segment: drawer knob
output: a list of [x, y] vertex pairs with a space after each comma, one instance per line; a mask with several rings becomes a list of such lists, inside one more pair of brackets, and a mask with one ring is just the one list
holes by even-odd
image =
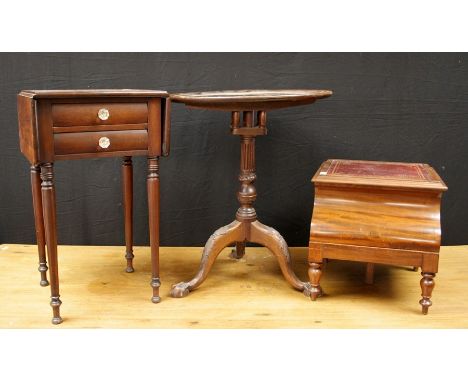
[[104, 121], [108, 119], [110, 115], [109, 110], [105, 108], [101, 108], [103, 109], [99, 109], [98, 114], [99, 119]]
[[110, 145], [110, 139], [107, 137], [101, 137], [98, 142], [100, 147], [105, 149], [109, 147]]

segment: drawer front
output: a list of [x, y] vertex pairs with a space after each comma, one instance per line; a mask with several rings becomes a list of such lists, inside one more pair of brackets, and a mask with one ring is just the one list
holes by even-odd
[[144, 124], [148, 123], [148, 107], [146, 102], [138, 103], [85, 103], [75, 104], [57, 103], [52, 105], [52, 119], [53, 127], [66, 127], [106, 125]]
[[98, 153], [128, 151], [143, 150], [148, 150], [148, 134], [146, 130], [129, 130], [127, 131], [110, 131], [88, 132], [68, 133], [54, 134], [54, 150], [56, 155], [84, 154], [89, 153]]

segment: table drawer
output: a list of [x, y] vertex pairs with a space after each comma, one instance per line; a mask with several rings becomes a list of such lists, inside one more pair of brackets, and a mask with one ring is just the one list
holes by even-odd
[[127, 131], [110, 131], [88, 132], [68, 133], [54, 134], [54, 150], [56, 155], [113, 152], [141, 150], [148, 150], [148, 134], [146, 130], [129, 130]]
[[77, 104], [67, 103], [58, 103], [52, 104], [52, 123], [54, 128], [69, 127], [78, 127], [104, 125], [146, 124], [148, 121], [148, 107], [146, 102], [125, 103], [81, 103]]

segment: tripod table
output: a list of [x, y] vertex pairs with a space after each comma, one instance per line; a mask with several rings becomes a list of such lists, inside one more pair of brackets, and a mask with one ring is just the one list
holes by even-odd
[[219, 253], [230, 244], [235, 243], [234, 257], [241, 258], [244, 254], [246, 241], [265, 246], [276, 256], [283, 274], [287, 281], [296, 289], [302, 291], [305, 295], [310, 296], [311, 288], [311, 283], [300, 281], [292, 269], [290, 256], [287, 244], [278, 231], [259, 222], [253, 205], [257, 195], [254, 183], [256, 179], [255, 154], [255, 137], [266, 134], [266, 111], [276, 109], [309, 104], [313, 103], [318, 99], [329, 97], [333, 93], [328, 90], [241, 90], [237, 91], [221, 91], [171, 94], [171, 99], [175, 102], [183, 103], [192, 108], [210, 109], [231, 112], [231, 134], [241, 138], [241, 158], [239, 180], [241, 184], [237, 196], [240, 206], [236, 214], [236, 219], [231, 223], [215, 231], [205, 245], [198, 272], [192, 280], [173, 285], [171, 292], [171, 297], [184, 297], [203, 283]]

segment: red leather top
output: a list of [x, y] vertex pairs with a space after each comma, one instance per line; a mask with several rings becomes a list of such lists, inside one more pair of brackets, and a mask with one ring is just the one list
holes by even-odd
[[327, 174], [342, 175], [388, 177], [398, 179], [429, 180], [431, 180], [431, 175], [421, 164], [407, 163], [372, 162], [364, 161], [333, 161], [332, 165], [328, 170]]
[[354, 185], [362, 185], [388, 187], [419, 188], [444, 190], [448, 189], [433, 168], [426, 164], [414, 163], [366, 161], [346, 160], [333, 159], [325, 161], [312, 179], [316, 183], [334, 183]]

